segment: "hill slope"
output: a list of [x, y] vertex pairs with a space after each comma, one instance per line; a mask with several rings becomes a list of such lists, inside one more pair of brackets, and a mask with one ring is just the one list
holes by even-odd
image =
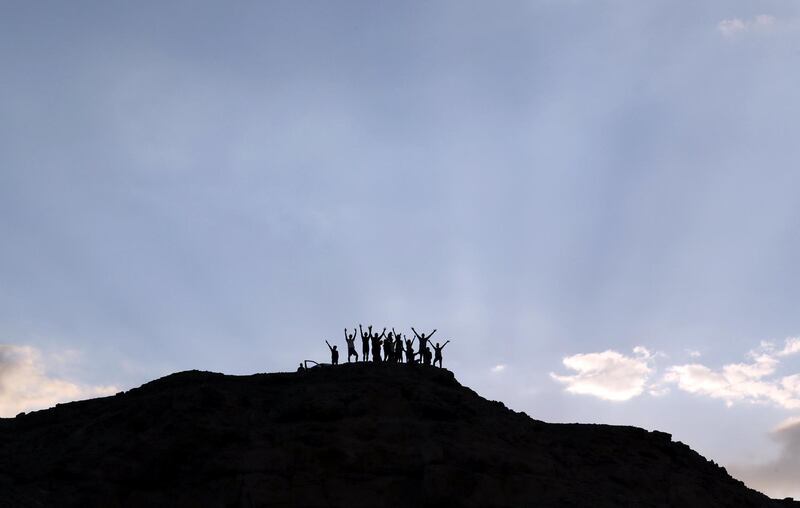
[[458, 383], [448, 370], [403, 365], [355, 364], [304, 372], [238, 376], [192, 371], [174, 374], [116, 396], [62, 405], [0, 422], [0, 506], [84, 506], [389, 507], [446, 506], [460, 507], [675, 506], [800, 507], [800, 502], [774, 501], [748, 488], [683, 444], [672, 442], [667, 434], [630, 427], [543, 423], [484, 399]]

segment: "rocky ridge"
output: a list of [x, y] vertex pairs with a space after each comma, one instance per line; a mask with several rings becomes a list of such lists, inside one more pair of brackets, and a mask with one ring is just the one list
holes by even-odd
[[484, 398], [458, 383], [450, 371], [422, 366], [360, 363], [288, 373], [235, 376], [195, 371], [176, 373], [115, 396], [70, 403], [0, 421], [0, 507], [76, 506], [87, 507], [179, 506], [192, 507], [615, 507], [800, 507], [799, 502], [772, 500], [729, 476], [725, 470], [664, 433], [621, 426], [543, 423]]

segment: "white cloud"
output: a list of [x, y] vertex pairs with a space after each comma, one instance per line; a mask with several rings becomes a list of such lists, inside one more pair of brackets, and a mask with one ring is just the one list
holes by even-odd
[[760, 31], [767, 31], [775, 25], [776, 19], [773, 15], [762, 14], [748, 20], [743, 20], [739, 18], [724, 19], [718, 23], [717, 28], [724, 37], [734, 37], [742, 33]]
[[698, 358], [702, 356], [702, 354], [699, 350], [687, 349], [686, 352], [690, 357], [694, 358]]
[[732, 36], [740, 32], [746, 31], [747, 28], [745, 22], [737, 18], [731, 19], [726, 19], [719, 22], [717, 26], [718, 30], [725, 36]]
[[800, 353], [800, 338], [794, 337], [790, 337], [785, 340], [785, 345], [783, 349], [777, 354], [780, 356], [788, 356], [793, 354]]
[[748, 486], [770, 494], [774, 497], [791, 497], [800, 498], [800, 455], [800, 415], [785, 420], [772, 431], [771, 437], [782, 446], [779, 456], [770, 462], [759, 464], [741, 465], [733, 465], [728, 468], [732, 475], [746, 482]]
[[[605, 400], [620, 401], [628, 400], [645, 392], [654, 397], [660, 397], [670, 393], [670, 385], [676, 385], [682, 391], [723, 400], [728, 407], [738, 402], [757, 403], [770, 403], [786, 409], [800, 409], [800, 374], [775, 376], [781, 358], [800, 352], [800, 339], [792, 337], [785, 339], [782, 347], [772, 342], [762, 341], [757, 349], [748, 353], [749, 362], [727, 364], [716, 370], [698, 362], [668, 367], [662, 377], [654, 382], [649, 382], [653, 372], [653, 364], [656, 358], [665, 357], [663, 353], [652, 353], [646, 347], [638, 346], [633, 349], [633, 356], [627, 356], [612, 350], [597, 353], [577, 354], [563, 359], [564, 366], [576, 373], [572, 375], [550, 374], [553, 379], [565, 385], [568, 392], [595, 396]], [[695, 358], [701, 356], [699, 352], [689, 349], [688, 354]]]
[[554, 373], [550, 374], [553, 379], [565, 385], [568, 392], [579, 394], [591, 395], [602, 399], [614, 401], [624, 401], [640, 395], [644, 390], [653, 369], [647, 363], [654, 357], [645, 347], [634, 347], [634, 356], [627, 356], [612, 350], [597, 353], [577, 354], [563, 359], [564, 366], [578, 374], [561, 376]]
[[22, 411], [45, 408], [61, 402], [112, 394], [118, 391], [115, 386], [87, 386], [48, 376], [41, 353], [36, 349], [28, 346], [8, 345], [0, 345], [0, 417], [11, 417]]
[[677, 384], [678, 388], [687, 392], [724, 400], [729, 407], [737, 402], [764, 403], [771, 403], [787, 409], [800, 409], [800, 375], [793, 375], [776, 378], [772, 377], [780, 363], [778, 357], [793, 353], [796, 345], [796, 339], [786, 339], [784, 350], [775, 355], [772, 343], [762, 343], [760, 349], [749, 353], [751, 363], [737, 363], [725, 365], [718, 371], [697, 363], [673, 366], [668, 368], [664, 377], [664, 382]]
[[504, 364], [498, 364], [491, 368], [491, 372], [494, 373], [499, 373], [504, 372], [507, 366]]

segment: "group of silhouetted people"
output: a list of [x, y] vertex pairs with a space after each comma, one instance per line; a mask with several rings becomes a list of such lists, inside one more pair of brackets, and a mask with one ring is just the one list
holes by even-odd
[[[362, 345], [360, 361], [364, 362], [369, 361], [371, 355], [372, 362], [386, 362], [403, 363], [414, 364], [437, 365], [442, 368], [442, 351], [451, 340], [447, 340], [444, 344], [437, 343], [431, 347], [431, 337], [437, 332], [436, 328], [429, 334], [419, 334], [412, 326], [411, 329], [415, 337], [409, 340], [406, 335], [396, 332], [393, 328], [387, 334], [387, 327], [379, 334], [373, 331], [371, 324], [365, 333], [360, 323], [358, 329]], [[356, 362], [360, 360], [356, 347], [356, 331], [355, 327], [350, 335], [345, 327], [344, 332], [347, 349], [347, 355], [348, 364], [354, 356]], [[326, 340], [331, 356], [332, 365], [338, 365], [339, 353], [336, 345], [332, 345]], [[419, 339], [419, 351], [414, 351], [414, 342]]]

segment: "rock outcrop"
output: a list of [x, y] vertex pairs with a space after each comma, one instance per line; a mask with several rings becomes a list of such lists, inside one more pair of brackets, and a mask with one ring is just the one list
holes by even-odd
[[54, 408], [0, 420], [0, 507], [56, 506], [95, 507], [169, 506], [202, 507], [483, 507], [800, 507], [800, 502], [772, 500], [730, 477], [725, 470], [664, 433], [629, 427], [576, 424], [547, 424], [483, 398], [458, 383], [449, 371], [421, 366], [370, 364], [349, 364], [331, 368], [321, 367], [304, 372], [234, 376], [194, 371], [177, 373], [115, 396], [59, 405]]

